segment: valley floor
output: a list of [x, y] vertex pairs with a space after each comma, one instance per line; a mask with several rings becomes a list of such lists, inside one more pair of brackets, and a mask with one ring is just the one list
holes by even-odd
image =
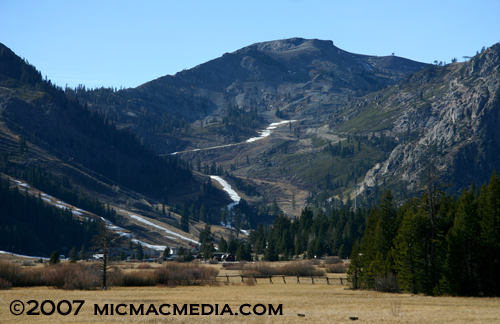
[[[225, 322], [264, 323], [304, 323], [351, 323], [350, 317], [357, 317], [361, 323], [498, 323], [500, 319], [500, 298], [431, 297], [406, 294], [389, 294], [370, 291], [353, 291], [339, 285], [280, 283], [278, 280], [275, 284], [259, 283], [253, 286], [238, 284], [192, 287], [175, 287], [115, 288], [105, 291], [68, 291], [42, 287], [36, 288], [16, 288], [4, 291], [0, 295], [0, 318], [2, 323], [155, 323], [167, 321], [177, 323], [220, 323]], [[144, 303], [144, 314], [152, 303], [158, 309], [160, 304], [172, 304], [171, 311], [174, 303], [180, 307], [184, 304], [219, 304], [219, 313], [227, 303], [234, 312], [238, 312], [241, 305], [271, 304], [276, 308], [282, 303], [282, 315], [231, 315], [227, 313], [223, 315], [166, 316], [160, 315], [94, 315], [94, 304], [98, 304], [101, 309], [106, 304], [127, 304], [119, 310], [129, 312], [130, 303], [137, 307]], [[75, 305], [70, 315], [64, 316], [58, 314], [31, 316], [25, 314], [33, 305], [27, 306], [28, 300], [37, 300], [40, 304], [45, 300], [52, 300], [56, 306], [60, 300], [84, 300], [85, 304], [81, 308], [78, 315], [74, 316]], [[8, 307], [15, 300], [22, 301], [26, 307], [24, 313], [19, 316], [12, 315]], [[45, 304], [45, 310], [50, 311], [51, 305]], [[61, 311], [68, 310], [63, 303]], [[252, 308], [244, 308], [248, 312]]]

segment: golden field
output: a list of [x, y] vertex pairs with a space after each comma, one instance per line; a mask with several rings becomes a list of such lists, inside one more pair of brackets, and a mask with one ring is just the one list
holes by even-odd
[[[500, 323], [500, 298], [433, 297], [407, 294], [393, 294], [360, 290], [354, 291], [334, 280], [334, 284], [327, 285], [325, 280], [316, 278], [313, 285], [310, 278], [301, 278], [298, 285], [295, 277], [286, 277], [286, 285], [280, 276], [273, 278], [273, 285], [265, 278], [259, 278], [257, 282], [241, 283], [241, 277], [235, 276], [227, 283], [225, 277], [219, 277], [217, 285], [198, 286], [158, 287], [113, 287], [108, 290], [64, 290], [46, 287], [0, 289], [0, 323], [160, 323], [164, 322], [177, 323], [359, 323]], [[282, 303], [282, 315], [230, 315], [228, 311], [223, 315], [155, 315], [153, 311], [148, 315], [94, 315], [94, 304], [98, 305], [101, 310], [105, 304], [125, 304], [119, 311], [130, 313], [130, 303], [137, 307], [144, 303], [144, 314], [152, 303], [157, 311], [161, 304], [172, 304], [171, 308], [164, 310], [173, 312], [173, 303], [181, 307], [185, 304], [202, 304], [219, 305], [219, 314], [227, 303], [235, 314], [241, 305], [271, 304], [276, 308]], [[61, 300], [85, 300], [77, 316], [73, 315], [78, 305], [73, 303], [71, 314], [65, 316], [57, 314], [28, 316], [26, 312], [35, 305], [27, 305], [28, 300], [36, 300], [40, 304], [45, 300], [52, 300], [56, 306]], [[140, 271], [153, 271], [159, 264], [148, 264], [152, 269], [144, 269], [145, 264], [120, 263], [119, 267], [125, 272]], [[17, 316], [11, 315], [10, 306], [14, 300], [22, 301], [25, 306], [24, 314]], [[219, 270], [219, 276], [240, 275], [241, 271], [224, 269], [221, 264], [205, 265]], [[26, 259], [3, 254], [1, 260], [18, 263]], [[345, 277], [345, 274], [337, 274], [329, 273], [328, 278]], [[67, 305], [61, 304], [61, 312], [68, 310]], [[52, 307], [48, 303], [44, 309], [49, 312]], [[276, 267], [284, 263], [278, 262], [271, 265]], [[250, 312], [251, 308], [246, 307], [245, 311]], [[350, 317], [358, 317], [354, 322]], [[36, 311], [40, 312], [40, 306]]]
[[[365, 323], [500, 323], [500, 298], [472, 298], [415, 296], [407, 294], [391, 294], [368, 291], [352, 291], [341, 285], [281, 283], [277, 279], [275, 284], [259, 283], [253, 286], [242, 284], [234, 284], [213, 286], [169, 287], [115, 288], [104, 291], [67, 291], [44, 287], [32, 288], [14, 288], [0, 292], [0, 323], [158, 323], [162, 322], [185, 323], [224, 323], [228, 322], [259, 323], [351, 323], [350, 317], [359, 317], [356, 322]], [[137, 308], [141, 303], [145, 304], [145, 313], [151, 303], [158, 307], [162, 304], [218, 304], [221, 311], [224, 304], [229, 304], [233, 312], [237, 312], [240, 305], [245, 304], [283, 305], [283, 315], [222, 315], [165, 316], [161, 315], [94, 315], [94, 303], [101, 307], [105, 304], [134, 304]], [[48, 299], [57, 303], [61, 300], [84, 300], [85, 302], [77, 316], [73, 315], [76, 305], [70, 315], [64, 316], [58, 314], [31, 316], [24, 314], [17, 316], [10, 314], [9, 305], [16, 299], [25, 303], [32, 299], [36, 300], [40, 303]], [[128, 310], [128, 306], [120, 311]], [[51, 310], [48, 305], [45, 310]]]

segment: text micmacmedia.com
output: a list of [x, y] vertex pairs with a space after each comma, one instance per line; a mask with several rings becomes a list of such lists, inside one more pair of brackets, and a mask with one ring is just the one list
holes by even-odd
[[257, 304], [253, 305], [249, 304], [243, 304], [237, 307], [237, 310], [231, 307], [227, 304], [184, 304], [180, 305], [174, 304], [163, 304], [159, 305], [151, 304], [127, 304], [121, 303], [119, 304], [105, 304], [101, 306], [94, 304], [94, 315], [162, 315], [166, 316], [171, 315], [241, 315], [247, 316], [250, 315], [283, 315], [283, 305], [279, 304], [275, 306], [271, 304]]

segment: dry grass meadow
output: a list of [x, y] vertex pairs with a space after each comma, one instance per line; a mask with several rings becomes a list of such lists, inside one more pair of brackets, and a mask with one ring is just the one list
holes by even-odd
[[[414, 296], [406, 294], [390, 294], [367, 291], [351, 291], [340, 285], [300, 284], [270, 284], [260, 283], [253, 286], [234, 284], [214, 286], [180, 287], [173, 288], [159, 287], [129, 288], [115, 288], [105, 291], [67, 291], [50, 288], [15, 288], [0, 292], [0, 323], [158, 323], [162, 322], [185, 323], [224, 323], [233, 322], [256, 323], [347, 323], [354, 322], [348, 317], [358, 317], [359, 323], [500, 323], [500, 298], [467, 298]], [[185, 303], [230, 305], [233, 311], [238, 311], [238, 307], [243, 304], [283, 304], [283, 316], [265, 315], [259, 316], [255, 315], [245, 316], [240, 315], [178, 316], [134, 315], [118, 316], [94, 315], [94, 306], [97, 302], [101, 306], [106, 303], [116, 305], [121, 303], [138, 305], [144, 303], [147, 309], [150, 303], [158, 306], [164, 303], [181, 304]], [[56, 303], [61, 300], [86, 300], [78, 315], [29, 316], [25, 314], [18, 316], [10, 315], [9, 306], [13, 300], [19, 300], [25, 303], [33, 298], [41, 302], [49, 298]]]
[[[228, 284], [225, 278], [219, 278], [218, 284], [202, 286], [154, 287], [114, 287], [108, 290], [92, 290], [88, 291], [55, 289], [46, 287], [0, 289], [0, 323], [159, 323], [163, 322], [178, 323], [318, 323], [500, 323], [500, 298], [431, 297], [419, 295], [382, 293], [373, 291], [351, 290], [345, 285], [333, 284], [327, 285], [325, 280], [316, 279], [314, 285], [309, 278], [301, 278], [301, 283], [297, 285], [295, 277], [287, 277], [285, 285], [281, 277], [273, 278], [273, 285], [266, 278], [259, 278], [256, 283], [241, 282], [241, 278], [233, 276]], [[145, 305], [144, 312], [152, 303], [158, 309], [161, 304], [176, 304], [180, 306], [184, 304], [219, 304], [219, 310], [227, 303], [233, 312], [239, 312], [239, 306], [245, 304], [273, 304], [275, 308], [282, 303], [283, 315], [228, 315], [193, 315], [189, 316], [139, 315], [94, 315], [94, 304], [98, 304], [101, 309], [104, 304], [133, 304], [137, 307], [141, 304]], [[84, 300], [85, 302], [77, 316], [73, 315], [76, 305], [70, 315], [64, 316], [58, 314], [30, 316], [25, 313], [31, 307], [26, 304], [30, 300], [37, 300], [40, 304], [45, 300], [51, 300], [56, 304], [62, 300]], [[10, 313], [10, 305], [15, 299], [25, 303], [25, 312], [21, 315], [15, 316]], [[223, 269], [220, 264], [206, 265], [220, 270], [219, 276], [238, 275], [240, 271]], [[135, 264], [123, 265], [124, 271], [146, 270]], [[327, 274], [331, 278], [345, 277], [345, 274]], [[129, 306], [120, 310], [129, 312]], [[60, 309], [64, 312], [68, 308], [64, 306]], [[358, 317], [355, 322], [350, 317]], [[153, 268], [160, 265], [150, 264]]]

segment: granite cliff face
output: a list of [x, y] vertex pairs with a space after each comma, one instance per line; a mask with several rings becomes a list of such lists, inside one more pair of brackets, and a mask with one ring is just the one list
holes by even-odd
[[402, 138], [402, 143], [393, 150], [387, 160], [369, 171], [362, 186], [368, 190], [385, 179], [391, 179], [394, 183], [402, 181], [408, 189], [418, 189], [421, 185], [420, 178], [428, 165], [434, 165], [443, 182], [451, 184], [449, 191], [457, 192], [474, 182], [478, 185], [488, 181], [492, 171], [500, 166], [499, 128], [500, 98], [500, 44], [496, 44], [484, 52], [474, 57], [468, 62], [451, 64], [444, 67], [431, 67], [407, 77], [397, 88], [387, 90], [393, 92], [390, 97], [379, 102], [380, 109], [391, 109], [394, 113], [394, 120], [388, 128], [382, 131]]

